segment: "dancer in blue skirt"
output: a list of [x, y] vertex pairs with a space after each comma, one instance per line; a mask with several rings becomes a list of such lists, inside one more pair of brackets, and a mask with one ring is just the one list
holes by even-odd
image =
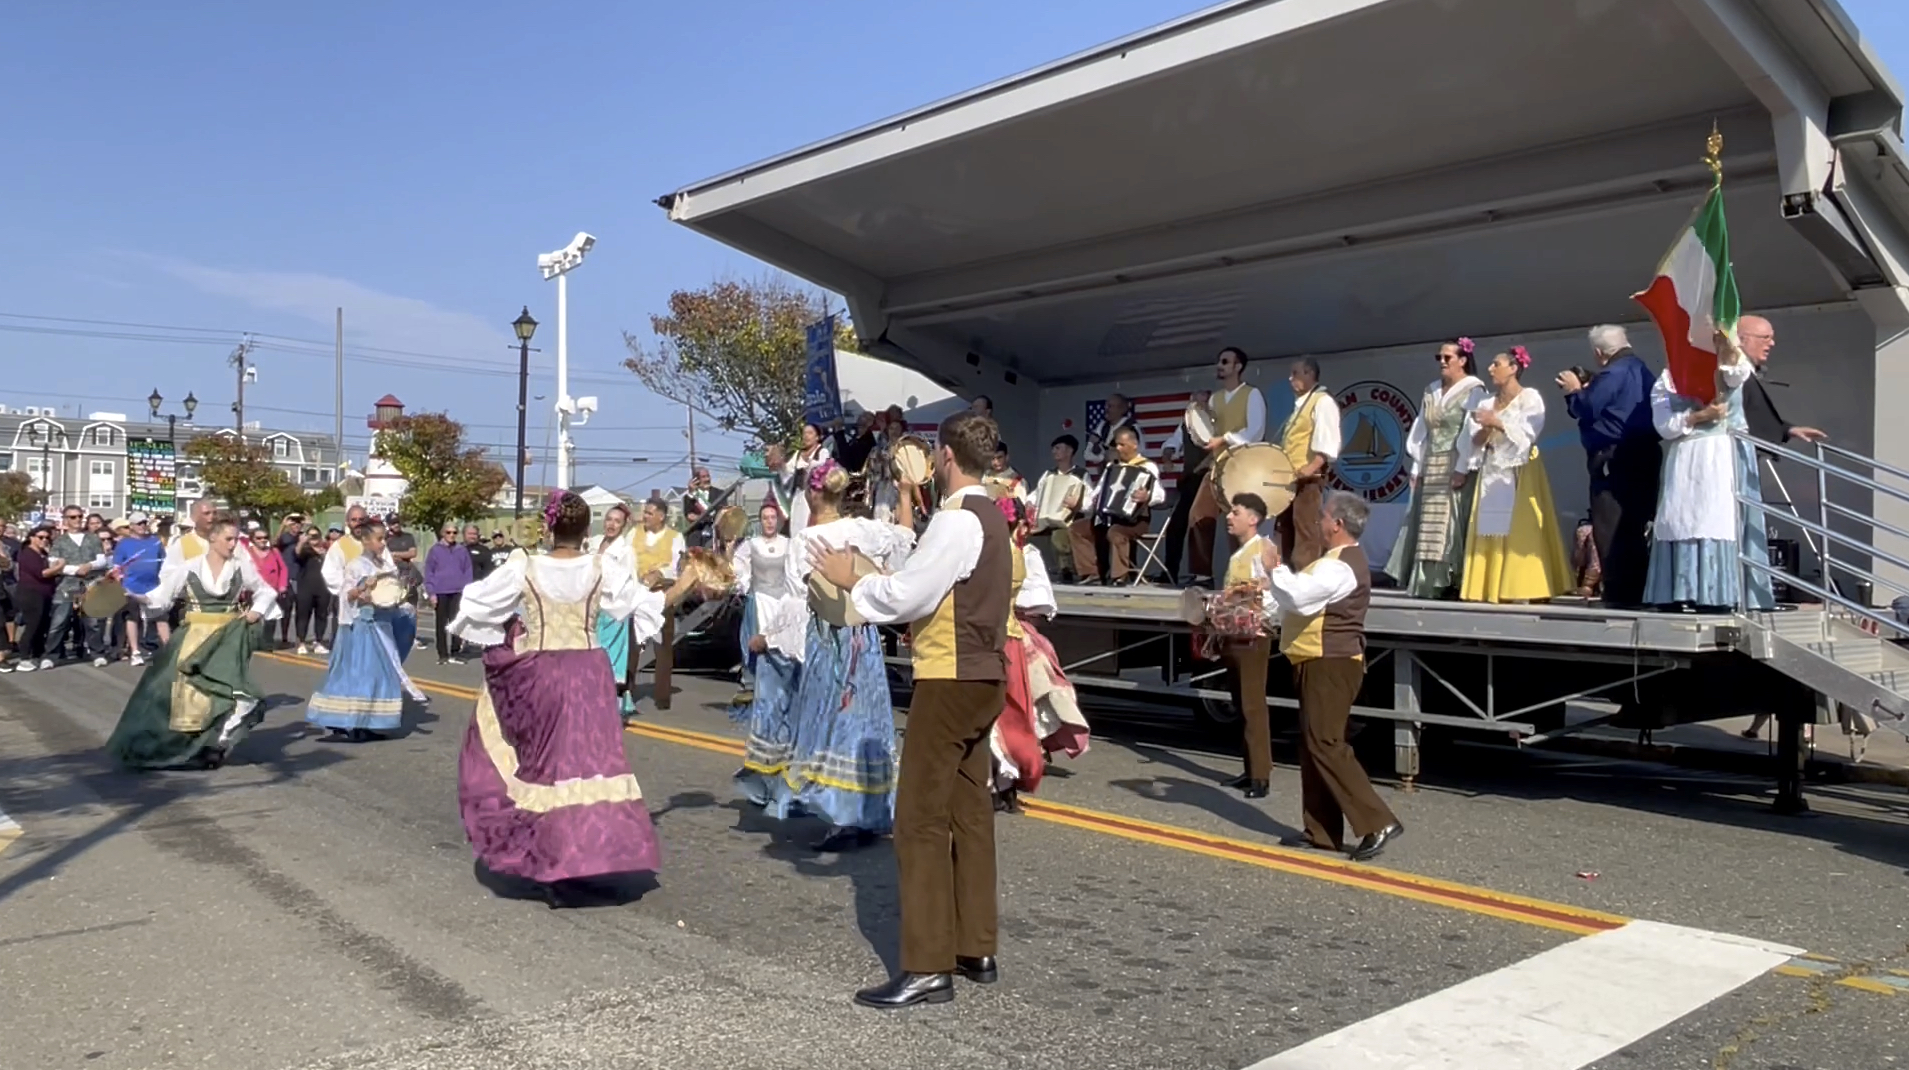
[[404, 672], [403, 663], [416, 637], [416, 617], [403, 600], [403, 586], [396, 563], [387, 552], [384, 525], [375, 518], [365, 521], [356, 534], [363, 551], [345, 565], [337, 632], [326, 677], [308, 701], [307, 722], [330, 730], [330, 739], [357, 742], [383, 739], [401, 726], [403, 698], [408, 695], [421, 704], [428, 700]]

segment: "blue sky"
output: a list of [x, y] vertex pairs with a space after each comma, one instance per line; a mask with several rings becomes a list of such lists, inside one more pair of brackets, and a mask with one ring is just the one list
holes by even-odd
[[[652, 198], [682, 185], [1168, 19], [1201, 6], [1196, 0], [1006, 0], [625, 2], [258, 5], [180, 1], [161, 5], [74, 3], [19, 6], [8, 14], [9, 58], [0, 73], [1, 114], [0, 235], [0, 403], [141, 413], [152, 388], [173, 400], [195, 392], [203, 423], [228, 419], [234, 379], [224, 360], [245, 330], [263, 334], [246, 415], [269, 425], [327, 431], [332, 427], [332, 308], [347, 309], [346, 438], [361, 441], [371, 401], [391, 391], [415, 410], [446, 410], [469, 425], [474, 440], [507, 445], [514, 437], [514, 366], [508, 324], [525, 304], [541, 322], [530, 391], [554, 395], [555, 290], [535, 273], [535, 256], [588, 229], [600, 242], [571, 283], [572, 394], [598, 394], [604, 411], [577, 433], [581, 479], [640, 492], [681, 479], [683, 411], [647, 394], [621, 366], [623, 330], [642, 333], [671, 290], [761, 269], [752, 261], [668, 223]], [[1899, 0], [1845, 0], [1846, 6], [1897, 76], [1909, 79], [1909, 5]], [[529, 443], [543, 447], [546, 407], [532, 401]], [[739, 445], [704, 434], [698, 449], [725, 460]], [[99, 322], [193, 328], [185, 333]]]

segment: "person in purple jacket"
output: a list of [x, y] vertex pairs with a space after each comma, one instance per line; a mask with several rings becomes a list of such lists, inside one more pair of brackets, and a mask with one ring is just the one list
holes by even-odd
[[462, 665], [448, 628], [460, 610], [462, 591], [474, 581], [471, 554], [457, 543], [458, 528], [447, 520], [441, 527], [438, 540], [427, 553], [424, 574], [424, 590], [434, 600], [436, 641], [439, 664]]

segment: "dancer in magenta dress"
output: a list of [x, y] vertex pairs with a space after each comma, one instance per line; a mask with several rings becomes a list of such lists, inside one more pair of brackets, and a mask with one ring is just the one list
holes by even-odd
[[638, 784], [624, 752], [623, 727], [610, 660], [596, 640], [598, 615], [631, 620], [639, 640], [660, 635], [665, 613], [703, 578], [690, 568], [668, 592], [643, 589], [626, 561], [614, 555], [591, 555], [580, 550], [591, 523], [588, 503], [566, 491], [545, 510], [553, 548], [545, 555], [516, 554], [484, 580], [468, 587], [450, 632], [485, 647], [485, 680], [459, 761], [459, 802], [466, 831], [481, 864], [493, 873], [537, 882], [551, 907], [568, 905], [576, 899], [568, 882], [612, 875], [653, 872], [660, 864], [656, 836]]

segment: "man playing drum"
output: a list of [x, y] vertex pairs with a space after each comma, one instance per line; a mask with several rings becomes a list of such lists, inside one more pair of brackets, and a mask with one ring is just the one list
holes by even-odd
[[[1214, 435], [1207, 443], [1187, 442], [1192, 479], [1182, 478], [1180, 493], [1193, 495], [1189, 516], [1189, 568], [1196, 586], [1211, 585], [1217, 524], [1223, 508], [1219, 497], [1211, 492], [1200, 493], [1211, 474], [1211, 463], [1223, 450], [1264, 440], [1267, 407], [1260, 390], [1242, 382], [1248, 358], [1242, 349], [1229, 346], [1219, 352], [1215, 368], [1220, 389], [1211, 396], [1210, 406], [1214, 419]], [[1202, 457], [1192, 451], [1203, 448], [1206, 456]]]
[[[1114, 437], [1115, 462], [1104, 468], [1097, 481], [1088, 514], [1069, 525], [1074, 570], [1080, 581], [1089, 585], [1105, 581], [1115, 586], [1133, 579], [1133, 542], [1151, 528], [1151, 509], [1165, 501], [1158, 466], [1141, 455], [1138, 434], [1132, 427], [1123, 427]], [[1111, 556], [1111, 568], [1104, 568], [1101, 563]]]
[[1280, 444], [1295, 470], [1293, 503], [1276, 519], [1281, 554], [1297, 569], [1304, 569], [1325, 552], [1326, 542], [1321, 526], [1326, 467], [1339, 455], [1341, 443], [1340, 410], [1334, 398], [1319, 384], [1320, 370], [1316, 360], [1304, 356], [1293, 363], [1288, 379], [1295, 398], [1295, 408], [1282, 429]]

